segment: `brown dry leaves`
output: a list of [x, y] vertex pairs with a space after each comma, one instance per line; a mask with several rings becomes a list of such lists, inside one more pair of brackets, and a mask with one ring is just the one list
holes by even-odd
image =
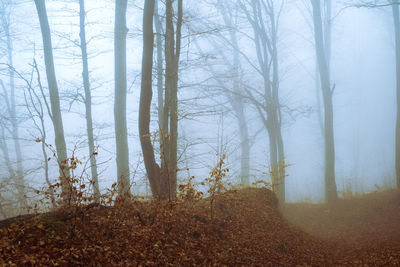
[[[71, 214], [64, 212], [45, 214], [12, 223], [0, 229], [0, 265], [30, 265], [91, 266], [95, 265], [112, 266], [124, 265], [131, 266], [206, 266], [215, 265], [219, 266], [250, 265], [258, 266], [297, 265], [310, 265], [319, 266], [324, 265], [343, 264], [346, 254], [335, 251], [331, 243], [305, 233], [288, 225], [278, 211], [278, 203], [273, 193], [266, 189], [249, 188], [237, 191], [229, 191], [215, 196], [214, 205], [214, 215], [211, 220], [209, 199], [187, 201], [178, 203], [154, 201], [150, 202], [134, 201], [113, 207], [82, 208], [78, 213]], [[353, 264], [358, 258], [358, 254], [351, 257]], [[360, 257], [367, 256], [361, 251], [357, 251]], [[383, 247], [380, 253], [389, 248]]]

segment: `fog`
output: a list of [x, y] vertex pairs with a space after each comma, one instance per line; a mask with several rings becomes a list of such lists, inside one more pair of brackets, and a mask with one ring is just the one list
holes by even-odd
[[[230, 169], [224, 182], [241, 183], [242, 138], [237, 116], [232, 105], [233, 98], [240, 97], [249, 140], [249, 184], [261, 179], [273, 185], [270, 173], [270, 139], [255, 102], [263, 103], [263, 78], [257, 70], [258, 58], [253, 29], [243, 9], [251, 10], [251, 1], [241, 1], [244, 8], [232, 1], [187, 1], [183, 2], [183, 19], [178, 78], [178, 129], [177, 176], [178, 184], [185, 183], [187, 177], [194, 176], [197, 183], [207, 177], [222, 155], [226, 154], [225, 167]], [[391, 6], [354, 8], [359, 1], [332, 1], [331, 21], [330, 78], [333, 108], [335, 179], [339, 197], [382, 190], [396, 187], [395, 163], [396, 86], [396, 49]], [[1, 0], [2, 27], [0, 31], [0, 79], [4, 85], [1, 92], [0, 107], [1, 116], [0, 187], [1, 200], [5, 211], [17, 201], [17, 186], [23, 186], [25, 195], [29, 197], [35, 189], [41, 190], [46, 187], [42, 149], [40, 143], [35, 141], [42, 138], [38, 129], [39, 119], [31, 114], [38, 100], [49, 97], [41, 30], [34, 1]], [[278, 17], [277, 47], [279, 91], [280, 123], [284, 150], [286, 202], [325, 201], [323, 113], [323, 102], [315, 46], [312, 6], [310, 1], [287, 1], [272, 1]], [[117, 180], [116, 149], [114, 122], [115, 79], [114, 72], [114, 41], [115, 5], [113, 1], [92, 0], [86, 2], [86, 33], [94, 135], [100, 192], [104, 192]], [[89, 160], [82, 78], [82, 64], [79, 35], [79, 1], [46, 1], [51, 34], [55, 69], [60, 96], [61, 110], [68, 156], [74, 155], [85, 164]], [[138, 130], [139, 105], [142, 85], [143, 21], [144, 1], [128, 1], [126, 25], [128, 29], [126, 44], [127, 83], [126, 109], [131, 191], [134, 195], [151, 195]], [[160, 154], [157, 88], [157, 45], [154, 43], [150, 133], [154, 134], [153, 142], [156, 163], [160, 161]], [[52, 121], [43, 105], [47, 144], [56, 146]], [[9, 113], [11, 86], [10, 73], [14, 73], [16, 115]], [[54, 158], [49, 161], [51, 183], [58, 182], [58, 166]], [[90, 164], [77, 167], [76, 174], [91, 177]], [[18, 164], [22, 163], [24, 185], [14, 179]], [[38, 93], [38, 98], [29, 103], [27, 83]], [[165, 4], [159, 1], [159, 14], [165, 31]], [[15, 148], [15, 137], [20, 143], [22, 159], [18, 160]], [[9, 62], [7, 38], [11, 39], [13, 62]], [[17, 122], [19, 137], [13, 136], [12, 121]], [[39, 72], [45, 95], [40, 94], [37, 80]], [[232, 26], [226, 25], [223, 15], [232, 17]], [[237, 39], [237, 47], [233, 44], [230, 35], [233, 31]], [[174, 28], [177, 22], [177, 4], [175, 0]], [[239, 62], [235, 71], [234, 54], [236, 50]], [[270, 31], [270, 21], [264, 20], [264, 26]], [[33, 58], [38, 63], [38, 73], [33, 67]], [[54, 153], [47, 149], [50, 157]]]

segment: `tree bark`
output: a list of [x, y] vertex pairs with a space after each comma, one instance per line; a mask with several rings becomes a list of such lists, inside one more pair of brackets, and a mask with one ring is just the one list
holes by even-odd
[[161, 134], [163, 127], [163, 120], [164, 100], [163, 77], [163, 56], [162, 52], [163, 48], [162, 41], [162, 25], [160, 17], [158, 11], [158, 0], [155, 0], [154, 7], [154, 22], [156, 31], [155, 35], [156, 37], [157, 59], [157, 82], [158, 104], [158, 119], [160, 135], [160, 146], [163, 146], [162, 142], [163, 138], [162, 139]]
[[337, 191], [335, 177], [335, 158], [334, 139], [333, 116], [332, 93], [330, 85], [330, 78], [327, 60], [326, 59], [322, 28], [321, 10], [320, 5], [320, 0], [311, 0], [313, 11], [314, 35], [315, 39], [316, 53], [318, 63], [324, 107], [324, 128], [325, 150], [325, 194], [327, 202], [331, 202], [337, 199]]
[[[178, 129], [178, 103], [177, 99], [178, 83], [178, 77], [179, 61], [181, 41], [182, 11], [182, 0], [178, 0], [178, 7], [176, 33], [176, 41], [174, 34], [172, 0], [166, 0], [166, 23], [165, 46], [166, 75], [165, 82], [165, 97], [163, 130], [162, 133], [164, 140], [163, 154], [165, 164], [162, 164], [162, 172], [167, 175], [168, 182], [167, 185], [168, 186], [167, 190], [169, 198], [175, 198], [176, 194], [177, 180], [177, 151]], [[168, 135], [168, 121], [170, 130]]]
[[152, 75], [153, 53], [153, 43], [154, 39], [153, 32], [153, 24], [154, 0], [146, 0], [145, 2], [143, 14], [143, 43], [142, 66], [142, 75], [139, 114], [139, 131], [140, 139], [146, 170], [153, 196], [164, 199], [166, 196], [162, 189], [166, 187], [165, 182], [165, 176], [161, 177], [160, 169], [155, 160], [154, 149], [151, 142], [150, 125], [152, 90]]
[[400, 189], [400, 31], [399, 8], [399, 0], [392, 0], [392, 7], [393, 17], [395, 36], [395, 40], [396, 62], [396, 100], [397, 109], [396, 116], [395, 149], [396, 149], [395, 154], [395, 164], [396, 176], [397, 188]]
[[130, 182], [128, 142], [127, 133], [126, 108], [126, 96], [127, 92], [126, 71], [126, 37], [128, 30], [126, 24], [126, 20], [127, 0], [116, 0], [115, 9], [115, 27], [114, 32], [115, 36], [114, 41], [115, 87], [114, 114], [115, 126], [116, 148], [117, 175], [118, 181], [118, 189], [120, 196], [125, 197], [130, 194]]
[[79, 0], [80, 10], [79, 16], [80, 18], [80, 45], [82, 61], [82, 68], [83, 66], [82, 74], [85, 96], [85, 110], [87, 130], [90, 162], [93, 187], [94, 198], [97, 203], [100, 201], [100, 192], [99, 188], [97, 166], [95, 154], [94, 140], [93, 129], [92, 112], [91, 105], [92, 105], [91, 98], [91, 93], [89, 77], [88, 59], [86, 39], [85, 26], [85, 17], [86, 13], [85, 11], [84, 0]]
[[50, 29], [47, 16], [46, 8], [44, 0], [35, 0], [35, 3], [39, 19], [42, 36], [44, 52], [44, 57], [49, 91], [52, 116], [52, 121], [55, 133], [55, 141], [58, 163], [60, 167], [59, 169], [62, 188], [62, 193], [64, 200], [70, 199], [70, 191], [67, 182], [70, 176], [64, 132], [60, 106], [60, 100], [54, 65]]

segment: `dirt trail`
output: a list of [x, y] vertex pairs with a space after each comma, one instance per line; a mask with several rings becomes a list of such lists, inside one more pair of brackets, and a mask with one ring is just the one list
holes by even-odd
[[351, 199], [338, 200], [335, 204], [287, 204], [282, 207], [282, 213], [289, 223], [312, 235], [326, 242], [334, 258], [335, 264], [342, 265], [356, 265], [400, 266], [400, 193], [397, 191], [384, 192], [374, 193]]

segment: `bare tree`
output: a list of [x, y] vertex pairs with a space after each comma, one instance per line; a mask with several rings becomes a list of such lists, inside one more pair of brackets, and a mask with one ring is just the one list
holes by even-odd
[[400, 31], [399, 8], [399, 0], [389, 0], [390, 3], [392, 3], [392, 8], [394, 28], [395, 36], [395, 42], [396, 64], [396, 84], [397, 104], [396, 121], [395, 144], [396, 142], [395, 149], [395, 164], [396, 174], [397, 188], [400, 189]]
[[263, 81], [263, 91], [260, 95], [263, 99], [256, 97], [249, 89], [247, 92], [249, 99], [253, 102], [262, 121], [268, 133], [270, 160], [273, 188], [281, 201], [285, 201], [285, 176], [284, 148], [281, 130], [282, 119], [279, 98], [279, 78], [278, 49], [277, 45], [278, 37], [279, 14], [282, 7], [277, 9], [273, 0], [251, 0], [248, 6], [240, 0], [239, 4], [251, 26], [254, 34], [253, 38], [256, 48], [258, 67], [254, 64], [246, 57], [248, 62], [253, 66], [262, 77]]
[[15, 182], [18, 193], [18, 200], [21, 206], [22, 207], [26, 207], [25, 192], [25, 184], [23, 172], [22, 155], [19, 134], [19, 123], [17, 115], [17, 108], [15, 92], [15, 78], [13, 68], [13, 44], [10, 30], [11, 26], [10, 13], [11, 1], [2, 1], [0, 5], [0, 12], [1, 28], [4, 34], [6, 49], [7, 60], [9, 67], [8, 69], [9, 81], [8, 85], [9, 89], [9, 93], [8, 93], [2, 80], [1, 85], [3, 89], [3, 97], [5, 101], [8, 120], [11, 124], [10, 133], [13, 138], [14, 147], [16, 159], [16, 171]]
[[230, 41], [233, 48], [233, 64], [232, 68], [233, 88], [231, 92], [228, 92], [229, 101], [236, 116], [240, 133], [241, 155], [240, 182], [243, 185], [249, 185], [250, 154], [250, 150], [248, 128], [244, 108], [244, 102], [242, 97], [243, 93], [241, 88], [240, 75], [239, 71], [240, 69], [240, 62], [239, 47], [237, 39], [236, 29], [234, 23], [235, 16], [234, 18], [233, 9], [229, 5], [228, 1], [219, 0], [219, 4], [225, 25], [229, 28]]
[[85, 18], [86, 14], [85, 9], [84, 0], [79, 0], [80, 12], [79, 11], [80, 25], [80, 45], [82, 61], [82, 65], [83, 69], [82, 74], [85, 96], [85, 102], [86, 120], [88, 140], [90, 162], [93, 187], [94, 191], [94, 197], [96, 202], [100, 202], [100, 194], [98, 178], [97, 165], [96, 161], [93, 130], [92, 110], [91, 91], [89, 77], [88, 57], [87, 48], [86, 36], [85, 29]]
[[324, 107], [324, 126], [325, 160], [325, 196], [327, 201], [330, 202], [337, 199], [337, 191], [335, 177], [335, 154], [334, 139], [333, 116], [333, 107], [332, 103], [333, 87], [331, 90], [330, 81], [330, 74], [326, 55], [323, 35], [321, 13], [320, 0], [311, 0], [313, 11], [314, 32], [316, 52], [318, 62], [321, 85]]
[[64, 199], [69, 199], [69, 188], [67, 185], [67, 180], [70, 176], [69, 171], [67, 153], [61, 112], [60, 107], [60, 100], [58, 88], [55, 71], [52, 49], [52, 45], [50, 29], [47, 16], [46, 6], [44, 0], [35, 0], [35, 3], [39, 19], [43, 42], [45, 66], [50, 97], [51, 112], [52, 116], [51, 117], [55, 134], [55, 142], [58, 162], [60, 167], [59, 169], [62, 188], [62, 194]]
[[162, 139], [162, 162], [161, 167], [164, 177], [165, 173], [168, 180], [168, 198], [174, 198], [176, 194], [177, 178], [177, 152], [178, 130], [178, 99], [177, 95], [178, 89], [178, 77], [179, 61], [181, 46], [182, 9], [182, 0], [178, 0], [177, 22], [176, 29], [176, 36], [174, 29], [172, 0], [166, 0], [166, 21], [165, 44], [165, 62], [166, 66], [165, 81], [165, 97], [162, 126], [163, 127], [160, 134]]
[[143, 43], [142, 66], [142, 75], [139, 114], [139, 132], [143, 156], [146, 170], [153, 196], [161, 198], [166, 197], [167, 186], [165, 182], [166, 180], [166, 175], [161, 176], [160, 167], [155, 161], [154, 150], [151, 140], [150, 128], [150, 115], [152, 95], [152, 75], [153, 53], [153, 42], [154, 38], [153, 33], [153, 24], [154, 0], [146, 0], [143, 13]]
[[[162, 38], [163, 34], [162, 29], [162, 22], [159, 14], [158, 7], [158, 0], [155, 0], [154, 9], [154, 23], [156, 32], [155, 33], [156, 39], [157, 65], [156, 74], [157, 72], [157, 84], [158, 106], [158, 116], [159, 130], [161, 131], [163, 128], [163, 117], [164, 103], [163, 74], [163, 51]], [[160, 138], [161, 143], [163, 138]]]
[[37, 141], [40, 141], [43, 158], [44, 168], [44, 174], [46, 183], [49, 188], [50, 198], [53, 206], [55, 206], [56, 202], [49, 176], [49, 166], [47, 148], [47, 133], [45, 123], [45, 110], [47, 110], [47, 114], [52, 117], [49, 105], [46, 97], [44, 91], [42, 84], [39, 70], [37, 66], [36, 60], [34, 58], [33, 63], [33, 67], [32, 78], [35, 71], [37, 78], [37, 85], [39, 89], [39, 94], [35, 89], [32, 84], [32, 79], [29, 80], [25, 78], [19, 73], [17, 73], [19, 77], [25, 81], [26, 85], [26, 91], [24, 91], [24, 96], [26, 108], [28, 113], [28, 117], [33, 121], [34, 128], [38, 131], [39, 135]]
[[400, 29], [399, 8], [400, 2], [397, 0], [387, 0], [387, 2], [379, 1], [366, 1], [362, 0], [355, 4], [352, 3], [344, 7], [346, 8], [350, 7], [365, 8], [379, 8], [386, 7], [390, 6], [392, 8], [393, 22], [395, 38], [395, 44], [396, 66], [396, 115], [395, 138], [395, 164], [396, 182], [397, 188], [400, 188]]
[[115, 88], [114, 117], [115, 127], [117, 174], [118, 179], [119, 195], [126, 196], [130, 191], [129, 156], [127, 132], [126, 109], [127, 79], [126, 81], [126, 37], [128, 30], [126, 24], [126, 20], [127, 0], [116, 0], [115, 5], [114, 53], [115, 69]]

